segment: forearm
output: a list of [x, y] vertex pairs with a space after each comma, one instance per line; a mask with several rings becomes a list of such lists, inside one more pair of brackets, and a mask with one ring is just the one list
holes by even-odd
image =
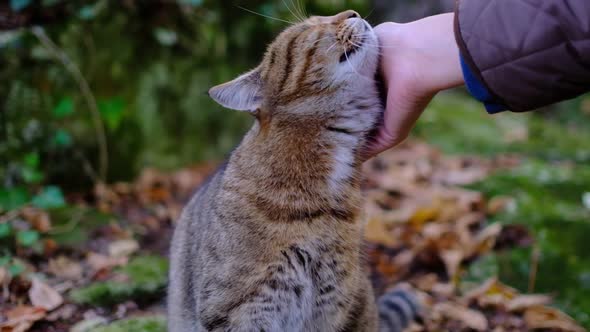
[[487, 91], [487, 100], [482, 100], [481, 95], [474, 93], [481, 100], [492, 106], [488, 110], [500, 109], [500, 104], [513, 111], [525, 111], [576, 96], [587, 91], [590, 85], [590, 3], [586, 0], [538, 0], [516, 1], [492, 0], [460, 0], [456, 9], [455, 32], [467, 72], [465, 76], [473, 75], [471, 82], [479, 82]]

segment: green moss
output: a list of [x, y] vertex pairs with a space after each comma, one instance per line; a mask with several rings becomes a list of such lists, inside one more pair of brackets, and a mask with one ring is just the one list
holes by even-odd
[[166, 332], [166, 323], [164, 317], [158, 316], [154, 317], [140, 317], [127, 319], [114, 322], [108, 325], [99, 327], [91, 330], [90, 332]]
[[128, 300], [145, 301], [156, 298], [162, 294], [165, 288], [167, 280], [168, 261], [162, 257], [152, 256], [144, 256], [135, 258], [126, 266], [115, 271], [126, 276], [126, 282], [113, 281], [97, 282], [85, 287], [73, 290], [70, 294], [71, 299], [75, 302], [79, 303], [103, 306], [107, 306]]

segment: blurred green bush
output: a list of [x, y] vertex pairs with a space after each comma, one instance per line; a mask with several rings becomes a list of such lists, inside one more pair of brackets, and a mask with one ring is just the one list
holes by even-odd
[[[14, 14], [34, 12], [38, 16], [58, 9], [62, 14], [40, 28], [24, 28], [0, 33], [0, 177], [5, 188], [36, 185], [40, 183], [59, 183], [70, 190], [89, 186], [101, 173], [101, 147], [106, 146], [108, 157], [108, 180], [113, 181], [132, 178], [140, 168], [147, 166], [169, 169], [197, 161], [222, 158], [237, 142], [250, 124], [249, 116], [223, 109], [212, 102], [205, 93], [211, 86], [225, 81], [255, 65], [261, 57], [266, 45], [285, 23], [252, 14], [242, 8], [287, 20], [295, 20], [289, 10], [297, 11], [295, 0], [277, 1], [250, 0], [238, 1], [195, 0], [159, 1], [112, 1], [102, 0], [75, 2], [48, 0], [34, 2], [30, 0], [12, 0], [10, 4]], [[366, 13], [366, 0], [306, 1], [306, 11], [316, 14], [330, 14], [350, 7]], [[106, 144], [99, 144], [104, 135]]]

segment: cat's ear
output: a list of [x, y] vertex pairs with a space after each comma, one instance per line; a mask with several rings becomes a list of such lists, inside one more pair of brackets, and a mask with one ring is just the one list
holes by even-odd
[[213, 87], [209, 91], [209, 96], [221, 105], [227, 108], [244, 111], [255, 111], [261, 106], [262, 100], [262, 81], [260, 73], [260, 68], [257, 68], [244, 74], [229, 82]]

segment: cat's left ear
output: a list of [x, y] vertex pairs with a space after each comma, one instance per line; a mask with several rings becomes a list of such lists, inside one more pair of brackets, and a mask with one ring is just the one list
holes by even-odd
[[227, 108], [237, 110], [254, 112], [261, 106], [262, 100], [262, 81], [260, 73], [260, 67], [244, 74], [229, 82], [213, 87], [209, 91], [209, 96], [221, 105]]

